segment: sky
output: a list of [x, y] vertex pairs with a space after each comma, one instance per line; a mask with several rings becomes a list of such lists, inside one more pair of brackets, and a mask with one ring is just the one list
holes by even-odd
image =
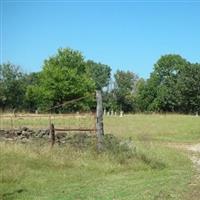
[[111, 0], [105, 1], [55, 1], [37, 1], [0, 0], [1, 23], [1, 39], [0, 50], [1, 52], [0, 63], [10, 62], [21, 66], [25, 72], [41, 71], [44, 60], [51, 56], [56, 54], [58, 48], [70, 48], [81, 51], [86, 59], [90, 59], [110, 66], [114, 73], [117, 69], [122, 70], [128, 70], [133, 72], [144, 78], [148, 78], [150, 74], [153, 70], [153, 66], [162, 55], [169, 54], [179, 54], [191, 62], [200, 62], [200, 1], [130, 1], [132, 0], [118, 1]]

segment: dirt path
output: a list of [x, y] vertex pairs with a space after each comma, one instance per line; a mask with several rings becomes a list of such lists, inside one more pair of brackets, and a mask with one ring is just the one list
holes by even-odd
[[183, 145], [183, 149], [188, 151], [189, 153], [188, 155], [191, 160], [193, 163], [196, 170], [196, 174], [195, 175], [192, 179], [190, 184], [189, 185], [189, 191], [186, 195], [184, 199], [187, 200], [199, 200], [200, 194], [200, 161], [200, 143], [196, 144], [193, 144]]
[[193, 154], [189, 154], [190, 159], [191, 159], [198, 171], [200, 171], [200, 144], [197, 144], [193, 145], [187, 145], [186, 148], [188, 150]]
[[191, 160], [195, 166], [195, 168], [199, 169], [197, 170], [200, 171], [200, 143], [196, 144], [188, 144], [172, 143], [168, 143], [167, 146], [179, 149], [181, 149], [188, 152], [188, 155]]
[[186, 192], [183, 198], [185, 200], [200, 200], [200, 143], [196, 144], [188, 144], [172, 143], [168, 143], [167, 146], [182, 150], [183, 151], [185, 151], [192, 162], [194, 166], [194, 168], [196, 172], [194, 176], [192, 177], [191, 181], [188, 186], [189, 188], [187, 194]]

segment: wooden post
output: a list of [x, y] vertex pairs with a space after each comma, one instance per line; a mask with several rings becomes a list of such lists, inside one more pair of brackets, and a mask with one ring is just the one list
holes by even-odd
[[96, 114], [96, 123], [97, 133], [96, 131], [98, 141], [97, 146], [97, 147], [100, 152], [103, 148], [103, 138], [104, 134], [103, 121], [103, 115], [102, 98], [102, 94], [101, 90], [96, 90], [96, 99], [97, 103]]
[[49, 114], [49, 124], [51, 127], [51, 114]]
[[13, 119], [11, 115], [11, 130], [13, 130]]
[[94, 123], [95, 121], [94, 126], [94, 132], [96, 135], [96, 122], [97, 116], [96, 118], [96, 113], [94, 113], [92, 114], [94, 118]]
[[50, 123], [50, 130], [51, 144], [51, 148], [54, 146], [55, 142], [55, 130], [53, 122], [51, 125]]

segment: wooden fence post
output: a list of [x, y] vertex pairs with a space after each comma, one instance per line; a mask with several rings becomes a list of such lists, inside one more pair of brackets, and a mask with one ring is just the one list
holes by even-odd
[[13, 130], [13, 119], [11, 115], [11, 130]]
[[50, 123], [50, 131], [51, 143], [51, 147], [53, 147], [55, 143], [55, 130], [53, 122], [51, 125]]
[[103, 141], [104, 143], [103, 138], [104, 134], [103, 117], [103, 113], [102, 98], [102, 94], [101, 90], [96, 90], [96, 99], [97, 103], [96, 114], [96, 133], [98, 142], [97, 143], [97, 148], [99, 151], [103, 150]]

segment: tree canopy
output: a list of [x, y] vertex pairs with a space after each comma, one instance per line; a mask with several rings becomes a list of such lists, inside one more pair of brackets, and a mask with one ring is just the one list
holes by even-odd
[[[44, 60], [41, 72], [32, 72], [28, 74], [24, 73], [19, 66], [9, 63], [4, 63], [0, 65], [0, 106], [1, 110], [11, 110], [15, 109], [34, 112], [36, 110], [57, 112], [94, 110], [96, 108], [95, 99], [95, 90], [100, 90], [103, 94], [103, 107], [107, 110], [130, 112], [157, 112], [200, 113], [200, 63], [191, 63], [179, 55], [171, 54], [161, 56], [155, 64], [153, 70], [148, 79], [143, 79], [137, 76], [134, 72], [130, 71], [117, 70], [111, 78], [111, 69], [108, 65], [89, 60], [85, 60], [81, 52], [68, 48], [59, 48], [55, 55]], [[84, 98], [72, 104], [65, 106], [65, 102], [77, 99]]]
[[117, 70], [117, 71], [114, 75], [115, 80], [115, 84], [114, 93], [116, 97], [117, 104], [120, 110], [122, 110], [126, 112], [130, 112], [135, 110], [135, 105], [134, 101], [135, 101], [134, 97], [136, 90], [136, 85], [138, 78], [138, 76], [132, 72], [128, 71]]
[[89, 77], [91, 77], [95, 84], [96, 89], [98, 90], [102, 90], [102, 88], [107, 86], [109, 82], [110, 79], [111, 69], [108, 65], [103, 64], [99, 63], [95, 63], [94, 61], [90, 60], [88, 60], [86, 66], [87, 64], [87, 70]]
[[0, 65], [0, 105], [4, 111], [4, 109], [11, 109], [20, 108], [24, 106], [24, 95], [26, 88], [24, 81], [25, 74], [22, 73], [19, 66], [16, 66], [10, 63], [8, 63]]
[[[196, 108], [200, 106], [198, 99], [199, 93], [199, 89], [200, 84], [199, 79], [200, 68], [198, 64], [192, 64], [180, 56], [178, 55], [165, 55], [160, 58], [154, 66], [154, 70], [151, 74], [149, 79], [142, 86], [139, 91], [138, 95], [139, 101], [143, 104], [141, 109], [151, 111], [174, 112], [193, 112], [199, 110]], [[188, 102], [192, 102], [193, 106], [192, 105], [193, 109], [191, 109], [191, 103]]]
[[[44, 65], [39, 77], [39, 84], [30, 88], [29, 89], [29, 96], [32, 90], [32, 94], [38, 97], [38, 106], [43, 109], [47, 109], [62, 104], [66, 101], [73, 100], [91, 94], [94, 90], [95, 85], [92, 79], [88, 78], [88, 74], [86, 72], [86, 67], [83, 56], [79, 51], [75, 51], [71, 49], [59, 49], [56, 55], [49, 58], [44, 61]], [[70, 109], [75, 110], [82, 109], [86, 109], [90, 105], [87, 106], [85, 101], [85, 108], [81, 107], [80, 101], [79, 104], [75, 104], [71, 105]]]

